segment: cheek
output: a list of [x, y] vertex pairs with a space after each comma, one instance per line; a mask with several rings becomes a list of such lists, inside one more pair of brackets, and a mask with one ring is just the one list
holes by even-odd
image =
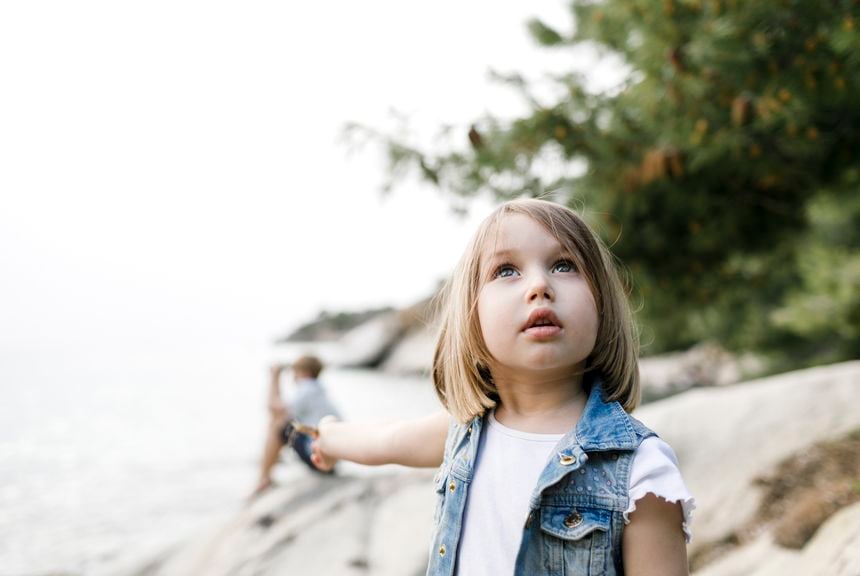
[[496, 316], [492, 311], [490, 306], [487, 304], [486, 299], [482, 297], [478, 301], [477, 312], [480, 331], [484, 341], [485, 345], [489, 347], [492, 335], [497, 333], [497, 326], [493, 323]]
[[596, 341], [597, 332], [599, 324], [598, 314], [595, 300], [589, 289], [585, 285], [578, 287], [577, 293], [574, 298], [574, 307], [573, 314], [577, 318], [578, 330], [579, 335], [583, 342], [592, 341]]
[[585, 304], [586, 304], [583, 314], [585, 320], [584, 324], [587, 328], [586, 335], [587, 340], [590, 342], [590, 348], [595, 345], [599, 328], [599, 319], [595, 301], [589, 291], [589, 297]]
[[504, 312], [505, 307], [498, 294], [489, 290], [480, 292], [477, 305], [478, 322], [485, 346], [490, 353], [495, 356], [500, 352], [511, 332], [511, 320], [510, 315]]
[[478, 321], [481, 328], [481, 332], [485, 335], [492, 324], [496, 316], [492, 291], [486, 288], [482, 288], [478, 295], [477, 304], [477, 309]]

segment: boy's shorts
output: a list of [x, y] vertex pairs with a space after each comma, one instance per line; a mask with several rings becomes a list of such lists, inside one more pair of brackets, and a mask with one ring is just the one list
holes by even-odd
[[284, 444], [290, 446], [298, 456], [303, 463], [316, 472], [323, 474], [332, 474], [334, 470], [326, 471], [319, 470], [313, 463], [311, 459], [312, 450], [311, 445], [313, 441], [312, 437], [306, 434], [300, 432], [294, 428], [292, 422], [287, 422], [281, 431], [281, 438]]

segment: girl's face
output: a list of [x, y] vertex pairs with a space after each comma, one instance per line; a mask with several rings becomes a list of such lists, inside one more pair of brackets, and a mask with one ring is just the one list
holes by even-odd
[[481, 275], [482, 284], [478, 297], [478, 316], [484, 341], [496, 364], [489, 368], [511, 373], [572, 374], [581, 369], [595, 346], [598, 324], [596, 304], [587, 282], [576, 268], [573, 258], [550, 233], [530, 217], [520, 214], [509, 214], [504, 217], [483, 248]]

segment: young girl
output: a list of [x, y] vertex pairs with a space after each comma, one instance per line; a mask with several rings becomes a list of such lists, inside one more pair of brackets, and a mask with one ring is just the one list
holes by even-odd
[[419, 420], [374, 427], [322, 419], [313, 457], [317, 467], [330, 468], [338, 458], [369, 464], [397, 463], [409, 466], [441, 466], [434, 482], [438, 500], [427, 575], [586, 575], [671, 576], [688, 574], [685, 543], [693, 501], [682, 481], [672, 449], [630, 414], [639, 401], [637, 340], [626, 298], [608, 251], [575, 212], [553, 203], [537, 200], [516, 200], [500, 206], [483, 222], [467, 248], [445, 292], [433, 370], [434, 386], [446, 411]]

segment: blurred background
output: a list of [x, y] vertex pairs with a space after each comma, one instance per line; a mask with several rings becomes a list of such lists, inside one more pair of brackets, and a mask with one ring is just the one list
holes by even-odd
[[[0, 575], [118, 574], [235, 515], [254, 482], [266, 424], [265, 399], [268, 365], [313, 347], [332, 364], [325, 381], [350, 418], [426, 413], [437, 406], [425, 374], [430, 316], [425, 302], [448, 275], [476, 224], [497, 202], [522, 195], [548, 197], [582, 211], [627, 269], [642, 336], [647, 398], [848, 361], [860, 356], [860, 105], [860, 10], [855, 3], [607, 0], [603, 2], [438, 2], [430, 6], [387, 2], [292, 5], [270, 2], [36, 2], [0, 6], [0, 554]], [[843, 383], [807, 442], [835, 440], [860, 427], [849, 400], [857, 390], [856, 362], [837, 377], [815, 377]], [[829, 510], [847, 506], [859, 493], [856, 450], [838, 459], [850, 464]], [[742, 540], [736, 527], [710, 538]], [[774, 451], [782, 456], [798, 452], [797, 443]]]

